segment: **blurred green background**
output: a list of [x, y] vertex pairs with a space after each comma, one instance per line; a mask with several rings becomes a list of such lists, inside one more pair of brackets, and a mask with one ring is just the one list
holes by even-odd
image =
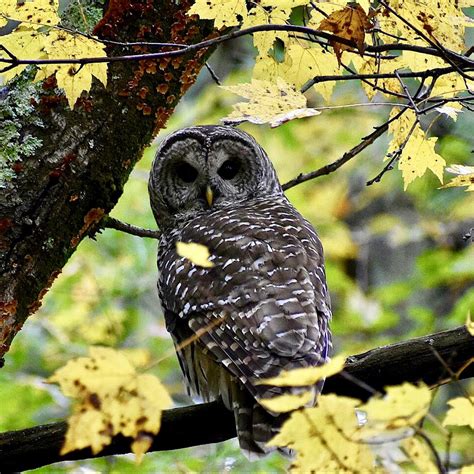
[[[399, 170], [388, 172], [379, 183], [367, 187], [365, 183], [382, 169], [388, 138], [383, 137], [335, 173], [292, 188], [287, 194], [292, 203], [317, 228], [326, 251], [328, 282], [332, 296], [334, 317], [332, 324], [335, 352], [356, 353], [381, 345], [462, 325], [469, 309], [474, 310], [474, 247], [461, 238], [474, 224], [474, 195], [459, 188], [440, 190], [438, 181], [430, 172], [404, 191]], [[45, 384], [45, 378], [71, 358], [85, 354], [89, 345], [103, 345], [121, 348], [143, 348], [150, 351], [152, 361], [166, 356], [153, 370], [166, 384], [178, 406], [191, 403], [185, 392], [182, 378], [158, 303], [156, 258], [157, 242], [106, 229], [93, 240], [83, 241], [46, 296], [40, 312], [30, 318], [15, 340], [0, 376], [0, 431], [8, 431], [67, 417], [69, 404], [54, 385]], [[350, 106], [327, 110], [317, 117], [294, 121], [276, 129], [263, 126], [242, 125], [268, 152], [283, 183], [299, 174], [316, 169], [337, 159], [387, 118], [390, 108], [386, 105]], [[223, 443], [172, 452], [148, 454], [139, 468], [131, 456], [59, 464], [34, 471], [40, 473], [93, 472], [110, 473], [135, 472], [284, 472], [289, 462], [277, 454], [252, 464], [241, 455], [236, 440]], [[149, 206], [147, 188], [148, 172], [158, 143], [173, 130], [190, 125], [218, 123], [229, 111], [236, 98], [220, 89], [204, 69], [198, 81], [181, 103], [170, 121], [136, 167], [112, 216], [138, 226], [154, 229], [155, 225]], [[461, 113], [457, 122], [433, 115], [426, 117], [433, 134], [440, 137], [437, 150], [449, 163], [472, 164], [474, 114]], [[209, 61], [226, 85], [249, 80], [253, 54], [250, 40], [246, 39], [222, 47]], [[331, 105], [359, 104], [368, 102], [360, 86], [351, 81], [336, 87]], [[451, 447], [454, 462], [474, 462], [467, 432], [458, 429]], [[455, 385], [440, 390], [433, 408], [434, 416], [445, 412], [447, 397], [461, 394]], [[445, 447], [445, 439], [438, 430], [427, 425], [432, 438], [441, 453]], [[321, 105], [320, 96], [309, 95], [311, 106]], [[387, 101], [379, 96], [377, 103]]]

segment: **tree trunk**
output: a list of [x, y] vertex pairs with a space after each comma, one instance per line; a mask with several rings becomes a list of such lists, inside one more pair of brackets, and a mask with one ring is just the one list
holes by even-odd
[[[84, 93], [71, 111], [62, 92], [57, 89], [55, 80], [52, 76], [41, 84], [31, 85], [24, 76], [0, 91], [0, 110], [15, 111], [10, 116], [18, 130], [18, 145], [27, 137], [34, 137], [34, 153], [29, 154], [20, 150], [18, 159], [11, 163], [10, 178], [0, 184], [0, 360], [29, 315], [39, 308], [42, 298], [82, 239], [93, 235], [102, 217], [110, 212], [122, 193], [124, 184], [143, 150], [164, 125], [182, 96], [194, 82], [208, 55], [209, 50], [201, 50], [190, 55], [167, 59], [110, 63], [106, 89], [97, 80], [88, 94]], [[104, 16], [94, 30], [102, 39], [125, 42], [142, 41], [192, 43], [211, 37], [213, 33], [209, 22], [200, 22], [185, 15], [191, 2], [167, 0], [111, 0]], [[140, 52], [149, 52], [149, 48], [108, 45], [108, 56]]]

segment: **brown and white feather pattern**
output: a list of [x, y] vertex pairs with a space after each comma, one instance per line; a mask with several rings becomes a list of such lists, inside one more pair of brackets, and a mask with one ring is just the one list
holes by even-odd
[[[206, 400], [222, 397], [228, 408], [234, 409], [241, 446], [252, 453], [262, 454], [270, 450], [264, 444], [278, 431], [283, 419], [267, 412], [258, 404], [258, 399], [281, 394], [283, 388], [257, 385], [259, 379], [277, 375], [282, 370], [319, 365], [326, 362], [331, 341], [328, 323], [331, 315], [321, 244], [313, 228], [281, 194], [253, 199], [194, 217], [163, 233], [158, 253], [159, 293], [165, 312], [167, 326], [177, 344], [193, 334], [200, 334], [198, 339], [177, 352], [190, 391]], [[207, 246], [211, 254], [212, 268], [199, 267], [176, 253], [176, 241], [201, 243]], [[320, 390], [319, 386], [314, 388], [315, 398]]]

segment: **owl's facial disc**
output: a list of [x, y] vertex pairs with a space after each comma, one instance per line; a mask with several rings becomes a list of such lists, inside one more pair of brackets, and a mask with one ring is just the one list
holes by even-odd
[[274, 168], [264, 151], [251, 136], [237, 129], [221, 126], [198, 126], [178, 131], [168, 137], [158, 151], [150, 174], [149, 189], [153, 212], [160, 228], [171, 227], [179, 221], [185, 221], [199, 213], [235, 205], [252, 199], [279, 195], [283, 192], [276, 176]]

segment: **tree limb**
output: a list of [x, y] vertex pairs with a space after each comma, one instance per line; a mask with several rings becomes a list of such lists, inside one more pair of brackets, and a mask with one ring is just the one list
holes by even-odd
[[[455, 329], [381, 347], [348, 358], [344, 372], [331, 377], [325, 382], [324, 393], [335, 393], [365, 400], [374, 392], [381, 392], [385, 386], [399, 384], [405, 381], [410, 382], [422, 381], [430, 385], [444, 384], [453, 380], [452, 373], [456, 374], [455, 380], [474, 377], [474, 339], [463, 326]], [[66, 421], [0, 434], [0, 465], [3, 473], [35, 468], [66, 460], [77, 460], [130, 452], [130, 439], [119, 436], [114, 438], [113, 443], [95, 457], [89, 449], [78, 450], [63, 456], [58, 455], [67, 429]], [[236, 433], [233, 415], [219, 402], [203, 404], [169, 410], [163, 413], [161, 430], [155, 438], [150, 451], [163, 451], [219, 442], [235, 437]]]
[[[176, 45], [177, 49], [168, 51], [138, 54], [117, 55], [108, 57], [78, 58], [22, 59], [16, 58], [7, 49], [8, 58], [0, 58], [0, 63], [5, 63], [7, 67], [21, 65], [68, 64], [92, 64], [137, 61], [176, 57], [197, 52], [240, 37], [260, 32], [277, 31], [283, 31], [293, 33], [300, 33], [319, 37], [331, 41], [343, 44], [358, 49], [355, 42], [343, 37], [305, 26], [286, 24], [262, 24], [239, 30], [235, 30], [229, 33], [193, 44], [185, 43]], [[468, 57], [445, 48], [420, 46], [407, 43], [386, 43], [388, 44], [369, 45], [364, 49], [368, 53], [379, 53], [391, 51], [410, 51], [431, 56], [439, 57], [445, 60], [459, 72], [463, 74], [463, 68], [470, 68], [474, 67], [474, 61]]]

